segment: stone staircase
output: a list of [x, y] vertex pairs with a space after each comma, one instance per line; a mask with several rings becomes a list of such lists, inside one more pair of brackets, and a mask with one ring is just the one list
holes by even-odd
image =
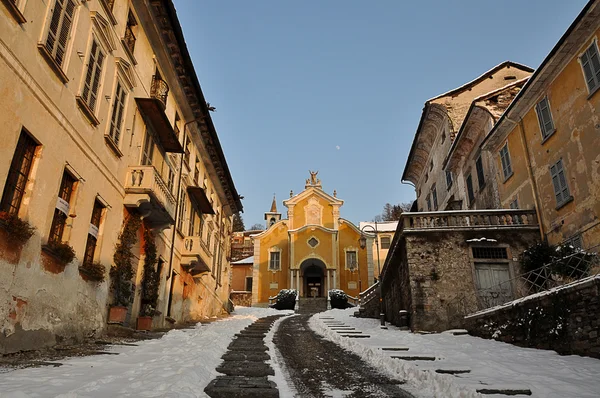
[[295, 312], [302, 314], [314, 314], [320, 312], [327, 311], [327, 297], [317, 297], [315, 298], [298, 298], [298, 310]]

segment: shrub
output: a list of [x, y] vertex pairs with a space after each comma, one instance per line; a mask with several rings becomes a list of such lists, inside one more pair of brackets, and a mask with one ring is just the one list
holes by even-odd
[[329, 296], [331, 308], [342, 309], [353, 307], [352, 303], [348, 303], [348, 295], [344, 291], [337, 289], [333, 289], [329, 291]]
[[276, 298], [276, 302], [271, 307], [279, 310], [283, 310], [287, 309], [292, 311], [295, 307], [297, 292], [295, 289], [281, 289]]
[[0, 225], [7, 231], [8, 235], [8, 239], [12, 241], [13, 243], [21, 245], [28, 241], [34, 233], [35, 228], [31, 226], [28, 222], [21, 219], [18, 216], [10, 214], [7, 212], [0, 212]]
[[93, 281], [100, 282], [104, 281], [105, 277], [106, 267], [99, 263], [84, 263], [79, 269], [80, 273], [84, 274], [88, 279]]
[[141, 220], [133, 215], [129, 215], [124, 221], [124, 226], [119, 236], [119, 241], [115, 246], [115, 252], [113, 256], [113, 265], [110, 271], [111, 285], [111, 289], [113, 293], [113, 305], [118, 306], [128, 306], [132, 292], [131, 280], [133, 276], [132, 262], [133, 258], [132, 248], [137, 240], [137, 232], [141, 224]]
[[66, 265], [72, 261], [75, 257], [75, 252], [73, 248], [69, 244], [60, 242], [55, 242], [51, 241], [45, 246], [49, 251], [62, 262]]
[[160, 273], [156, 270], [157, 258], [157, 250], [153, 235], [149, 228], [144, 227], [144, 250], [145, 254], [143, 270], [142, 289], [142, 304], [140, 314], [140, 316], [153, 316], [157, 307], [159, 286], [160, 282]]

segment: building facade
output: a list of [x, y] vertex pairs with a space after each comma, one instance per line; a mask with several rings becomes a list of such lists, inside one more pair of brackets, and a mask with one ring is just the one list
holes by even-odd
[[[172, 0], [55, 0], [45, 1], [3, 1], [0, 7], [0, 78], [2, 90], [0, 122], [4, 128], [0, 145], [0, 266], [0, 353], [28, 349], [76, 339], [106, 330], [108, 307], [115, 300], [108, 271], [115, 261], [115, 247], [128, 219], [138, 220], [141, 226], [130, 243], [133, 276], [129, 281], [133, 293], [128, 303], [125, 325], [134, 326], [138, 314], [149, 304], [143, 292], [145, 262], [150, 245], [156, 249], [156, 257], [151, 266], [158, 275], [158, 298], [152, 302], [153, 327], [165, 327], [221, 312], [227, 307], [231, 217], [241, 206], [177, 19]], [[26, 242], [11, 243], [11, 233], [21, 220], [36, 229]], [[102, 281], [91, 281], [86, 277], [89, 264], [102, 264]], [[73, 250], [74, 258], [65, 262], [65, 251]]]
[[360, 248], [359, 239], [362, 233], [354, 224], [340, 217], [340, 209], [344, 202], [336, 197], [336, 193], [330, 195], [323, 190], [321, 182], [317, 177], [317, 172], [311, 172], [310, 178], [306, 180], [305, 190], [296, 195], [290, 194], [290, 198], [283, 202], [287, 209], [287, 219], [282, 219], [280, 213], [270, 211], [266, 220], [274, 220], [274, 223], [268, 222], [269, 228], [254, 237], [254, 261], [252, 291], [252, 305], [267, 305], [270, 297], [275, 296], [281, 289], [296, 289], [301, 297], [325, 297], [330, 289], [340, 289], [354, 297], [373, 283], [373, 243], [370, 237], [364, 250]]
[[598, 41], [600, 34], [600, 6], [598, 1], [590, 1], [539, 67], [496, 124], [483, 145], [483, 150], [492, 154], [496, 167], [500, 172], [498, 178], [498, 191], [502, 207], [536, 208], [539, 216], [542, 236], [552, 244], [567, 242], [577, 247], [594, 248], [600, 244], [600, 185], [599, 172], [600, 156], [597, 149], [600, 144], [598, 107], [600, 103], [600, 95], [596, 93], [600, 87], [600, 67]]
[[398, 221], [385, 221], [381, 222], [359, 222], [359, 229], [365, 234], [373, 234], [372, 241], [372, 246], [374, 269], [374, 278], [379, 278], [380, 271], [388, 254], [398, 223]]

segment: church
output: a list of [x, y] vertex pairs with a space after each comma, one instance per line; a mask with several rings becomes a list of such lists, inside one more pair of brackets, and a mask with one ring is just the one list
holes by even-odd
[[254, 237], [254, 256], [252, 294], [252, 305], [257, 306], [267, 305], [270, 297], [275, 296], [281, 289], [296, 289], [301, 297], [326, 297], [330, 289], [339, 289], [354, 297], [373, 283], [374, 277], [372, 241], [373, 237], [367, 235], [366, 245], [362, 249], [360, 244], [361, 230], [351, 222], [340, 217], [340, 209], [345, 201], [337, 198], [336, 190], [331, 195], [323, 191], [321, 181], [317, 177], [318, 172], [311, 171], [304, 190], [296, 196], [290, 191], [290, 198], [282, 202], [287, 209], [287, 218], [282, 219], [282, 214], [278, 212], [276, 202], [274, 197], [270, 211], [265, 213], [265, 217], [267, 229]]

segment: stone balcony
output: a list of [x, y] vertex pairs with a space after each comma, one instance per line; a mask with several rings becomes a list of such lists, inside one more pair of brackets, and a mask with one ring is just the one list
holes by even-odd
[[200, 236], [185, 236], [182, 253], [181, 266], [193, 276], [200, 276], [211, 271], [209, 266], [212, 256], [205, 244], [202, 240]]
[[176, 200], [159, 174], [153, 166], [130, 166], [127, 172], [125, 187], [126, 195], [124, 201], [125, 206], [129, 208], [135, 208], [141, 213], [147, 223], [154, 228], [163, 229], [174, 223], [175, 216]]
[[511, 229], [538, 229], [539, 227], [535, 210], [505, 209], [493, 209], [491, 210], [470, 210], [448, 211], [404, 213], [402, 215], [400, 228], [404, 232], [435, 231], [462, 230], [474, 230], [483, 229], [488, 230]]

